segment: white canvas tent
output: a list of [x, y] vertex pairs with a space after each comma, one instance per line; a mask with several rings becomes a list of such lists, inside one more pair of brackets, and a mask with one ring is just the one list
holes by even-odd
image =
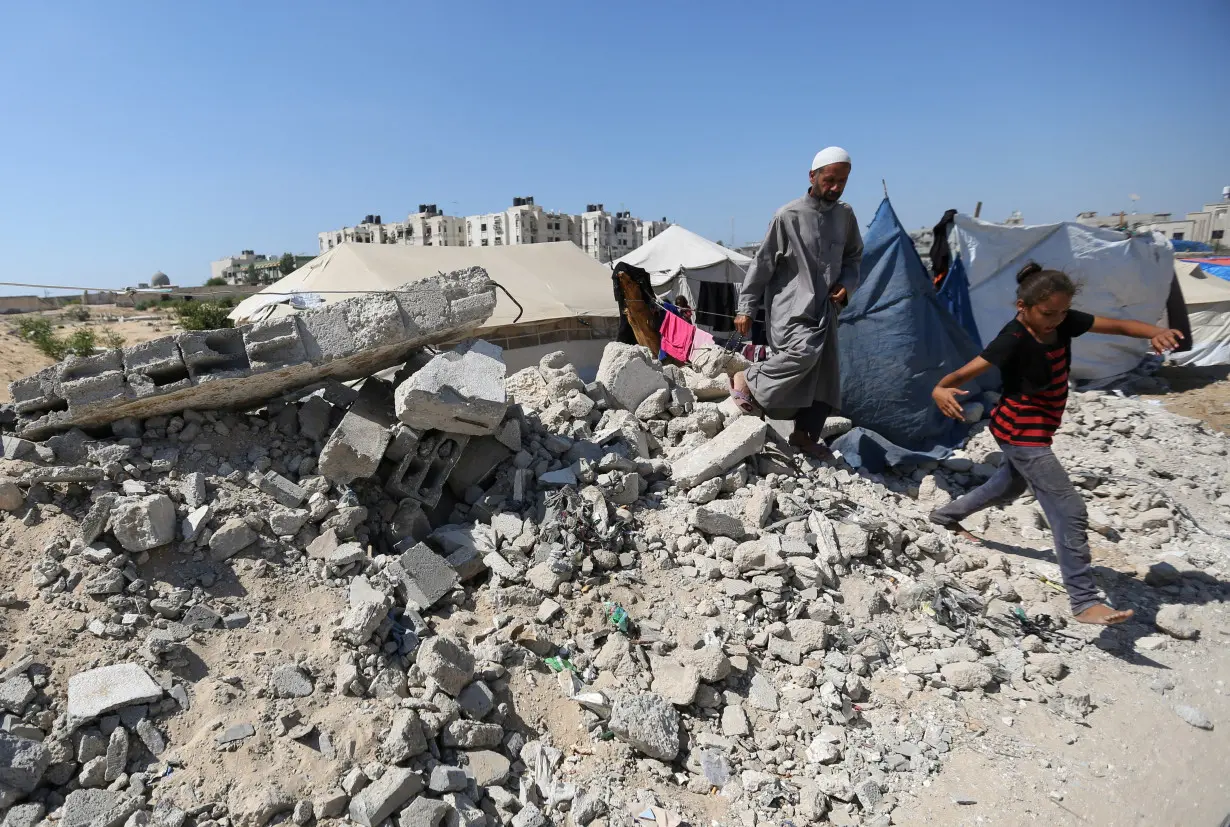
[[717, 244], [678, 225], [672, 225], [647, 243], [620, 258], [617, 263], [624, 263], [641, 268], [650, 273], [651, 283], [659, 298], [667, 299], [682, 294], [695, 306], [698, 296], [700, 282], [711, 282], [740, 285], [752, 258]]
[[1169, 358], [1172, 363], [1187, 366], [1206, 366], [1230, 364], [1230, 282], [1208, 274], [1195, 262], [1175, 261], [1175, 270], [1186, 304], [1192, 332], [1192, 347], [1190, 351], [1172, 353]]
[[[970, 303], [983, 345], [990, 341], [1014, 314], [1017, 271], [1029, 261], [1068, 272], [1081, 288], [1073, 305], [1083, 311], [1109, 317], [1135, 319], [1155, 323], [1162, 318], [1174, 271], [1173, 251], [1162, 235], [1128, 237], [1120, 232], [1068, 222], [1030, 226], [1006, 226], [989, 223], [964, 215], [957, 215], [953, 228], [954, 252], [961, 257], [968, 278]], [[1122, 337], [1088, 334], [1073, 341], [1072, 377], [1087, 381], [1105, 380], [1131, 371], [1139, 365], [1148, 348], [1145, 342]]]
[[609, 269], [591, 258], [570, 241], [495, 247], [430, 247], [343, 243], [238, 304], [229, 317], [238, 324], [297, 312], [294, 304], [314, 294], [327, 305], [369, 291], [391, 290], [406, 283], [473, 266], [482, 267], [522, 305], [522, 312], [504, 293], [497, 290], [497, 307], [485, 326], [476, 334], [506, 349], [505, 360], [511, 372], [534, 363], [552, 350], [564, 350], [579, 369], [597, 366], [603, 346], [615, 337], [619, 319]]

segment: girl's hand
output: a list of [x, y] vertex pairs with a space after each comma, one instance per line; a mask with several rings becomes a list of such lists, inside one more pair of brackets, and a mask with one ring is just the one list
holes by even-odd
[[932, 392], [932, 397], [940, 411], [946, 416], [954, 419], [964, 421], [964, 412], [956, 397], [968, 395], [969, 392], [958, 388], [947, 388], [936, 386]]
[[1173, 351], [1178, 349], [1180, 341], [1184, 338], [1180, 331], [1173, 329], [1163, 330], [1155, 335], [1150, 340], [1151, 344], [1156, 353], [1161, 354], [1167, 351]]

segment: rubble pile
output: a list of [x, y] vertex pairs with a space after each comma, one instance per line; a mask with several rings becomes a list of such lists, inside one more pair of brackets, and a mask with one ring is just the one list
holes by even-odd
[[[899, 793], [923, 782], [970, 732], [961, 724], [963, 703], [996, 691], [1079, 722], [1092, 710], [1089, 695], [1064, 686], [1067, 665], [1098, 633], [1070, 627], [1056, 565], [964, 542], [928, 522], [928, 510], [986, 479], [1001, 460], [985, 431], [944, 463], [878, 476], [819, 465], [788, 451], [765, 422], [741, 415], [726, 398], [722, 363], [696, 370], [662, 366], [642, 347], [609, 344], [594, 382], [586, 383], [560, 353], [507, 377], [499, 348], [477, 340], [452, 351], [402, 353], [403, 366], [348, 385], [327, 377], [298, 392], [277, 388], [250, 412], [199, 409], [98, 421], [35, 442], [5, 434], [0, 472], [0, 559], [15, 572], [0, 597], [6, 644], [0, 644], [0, 805], [4, 827], [31, 827], [50, 817], [66, 827], [260, 827], [269, 822], [434, 825], [793, 823], [889, 824]], [[1180, 645], [1198, 634], [1186, 606], [1228, 597], [1230, 462], [1226, 437], [1140, 401], [1080, 392], [1056, 444], [1090, 503], [1090, 520], [1128, 567], [1104, 576], [1103, 587], [1157, 621], [1146, 646]], [[1028, 498], [985, 517], [1045, 549], [1046, 521]], [[1195, 705], [1176, 702], [1176, 719], [1204, 729], [1215, 726]]]

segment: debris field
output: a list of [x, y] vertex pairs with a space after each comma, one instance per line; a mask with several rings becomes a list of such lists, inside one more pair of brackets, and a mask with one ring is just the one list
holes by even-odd
[[[15, 383], [0, 441], [0, 811], [3, 827], [259, 827], [276, 822], [401, 826], [889, 824], [901, 797], [938, 772], [951, 749], [979, 735], [962, 725], [963, 705], [996, 692], [1052, 710], [1057, 724], [1085, 721], [1097, 699], [1064, 683], [1071, 662], [1090, 646], [1193, 646], [1210, 623], [1209, 609], [1230, 597], [1230, 440], [1199, 422], [1114, 393], [1074, 393], [1055, 447], [1087, 500], [1091, 533], [1128, 565], [1098, 570], [1110, 599], [1138, 610], [1127, 643], [1071, 624], [1056, 564], [965, 541], [928, 522], [928, 511], [987, 479], [1002, 459], [980, 425], [963, 450], [944, 462], [877, 475], [821, 465], [793, 453], [766, 422], [742, 415], [728, 399], [724, 357], [665, 367], [639, 346], [608, 344], [595, 381], [586, 383], [560, 352], [509, 376], [499, 348], [477, 339], [440, 351], [490, 317], [495, 292], [480, 269], [235, 330], [182, 335], [59, 365]], [[1029, 496], [966, 523], [977, 534], [994, 527], [1045, 548], [1050, 534], [1038, 505]], [[1174, 725], [1207, 730], [1210, 746], [1225, 724], [1172, 684]]]

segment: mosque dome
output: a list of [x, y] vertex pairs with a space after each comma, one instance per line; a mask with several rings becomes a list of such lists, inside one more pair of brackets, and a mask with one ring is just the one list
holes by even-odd
[[156, 287], [161, 287], [170, 286], [171, 283], [169, 277], [163, 272], [159, 271], [153, 275], [150, 281], [151, 286]]

